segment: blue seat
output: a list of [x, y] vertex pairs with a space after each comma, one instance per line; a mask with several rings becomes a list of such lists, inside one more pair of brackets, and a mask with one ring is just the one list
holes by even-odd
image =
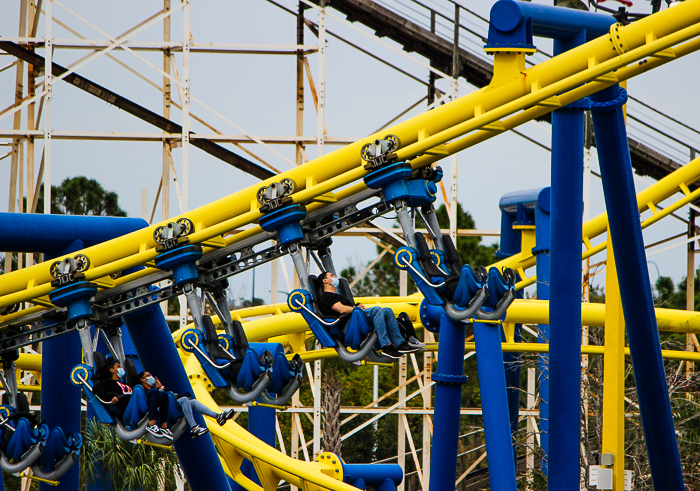
[[28, 413], [18, 413], [13, 406], [0, 406], [0, 414], [3, 420], [0, 426], [0, 468], [9, 473], [19, 473], [34, 464], [41, 455], [43, 448], [48, 436], [48, 429], [46, 425], [37, 424], [35, 415]]
[[37, 477], [51, 481], [57, 481], [61, 477], [77, 462], [82, 444], [82, 438], [80, 434], [71, 434], [65, 435], [63, 431], [60, 427], [55, 427], [51, 431], [47, 440], [40, 458], [32, 467], [33, 474]]
[[[210, 316], [204, 315], [203, 322], [206, 332], [194, 329], [184, 332], [181, 344], [186, 351], [194, 353], [214, 386], [226, 388], [231, 398], [238, 402], [243, 403], [258, 399], [265, 403], [275, 405], [284, 405], [301, 385], [302, 379], [303, 364], [298, 356], [290, 363], [285, 356], [282, 346], [278, 343], [248, 343], [243, 329], [239, 322], [234, 321], [233, 331], [241, 342], [236, 343], [233, 337], [227, 334], [217, 334]], [[275, 379], [273, 391], [270, 386]]]
[[453, 301], [454, 305], [464, 308], [468, 305], [478, 292], [485, 286], [487, 279], [487, 273], [485, 268], [481, 267], [474, 271], [471, 266], [467, 264], [462, 267], [459, 281], [453, 296]]
[[444, 305], [446, 301], [441, 292], [446, 274], [434, 264], [435, 268], [432, 275], [424, 270], [419, 253], [416, 249], [408, 246], [402, 246], [394, 253], [394, 262], [397, 268], [407, 271], [426, 300], [430, 305], [440, 306]]
[[496, 320], [502, 318], [505, 314], [507, 309], [514, 300], [516, 296], [515, 288], [516, 274], [512, 269], [506, 268], [502, 274], [497, 268], [490, 268], [488, 276], [487, 288], [490, 294], [482, 308], [475, 315], [476, 319], [491, 320]]
[[260, 400], [264, 403], [272, 405], [285, 405], [301, 385], [303, 378], [303, 371], [304, 365], [299, 355], [295, 354], [291, 361], [288, 359], [281, 344], [277, 343], [251, 343], [250, 347], [254, 349], [258, 352], [264, 350], [271, 354], [273, 358], [272, 378], [269, 384], [266, 388], [260, 395]]
[[454, 320], [464, 321], [472, 317], [482, 320], [496, 320], [501, 318], [515, 298], [515, 273], [507, 267], [502, 274], [494, 267], [488, 272], [482, 267], [473, 270], [470, 265], [465, 265], [458, 269], [459, 259], [455, 248], [449, 236], [443, 236], [445, 252], [429, 250], [423, 234], [415, 233], [417, 249], [405, 246], [398, 249], [394, 255], [395, 264], [399, 269], [408, 271], [429, 304], [443, 307], [447, 315]]
[[[214, 387], [225, 388], [232, 399], [237, 402], [244, 403], [257, 399], [263, 392], [271, 380], [274, 361], [272, 354], [266, 350], [257, 351], [245, 343], [245, 347], [236, 345], [232, 337], [227, 335], [217, 335], [216, 331], [210, 317], [206, 314], [203, 318], [203, 324], [207, 332], [196, 329], [187, 329], [181, 339], [181, 347], [187, 352], [194, 353]], [[238, 336], [245, 336], [241, 327], [238, 332]]]

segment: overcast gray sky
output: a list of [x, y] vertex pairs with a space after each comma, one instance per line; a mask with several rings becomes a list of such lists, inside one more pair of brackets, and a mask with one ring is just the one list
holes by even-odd
[[[191, 56], [192, 94], [253, 135], [293, 135], [295, 131], [295, 60], [294, 56], [195, 54]], [[360, 138], [379, 128], [425, 95], [426, 87], [329, 36], [326, 54], [326, 125], [329, 136]], [[499, 198], [507, 192], [550, 185], [549, 153], [510, 132], [460, 153], [459, 198], [481, 229], [500, 228]], [[150, 142], [54, 140], [52, 184], [58, 184], [65, 178], [82, 174], [100, 181], [105, 187], [119, 193], [121, 206], [132, 216], [141, 216], [141, 188], [147, 188], [151, 207], [160, 180], [161, 144]], [[297, 40], [295, 18], [265, 0], [233, 1], [191, 1], [191, 30], [194, 43], [294, 44]], [[700, 114], [695, 81], [700, 77], [700, 55], [696, 53], [630, 81], [629, 93], [695, 128], [700, 128]], [[58, 83], [53, 90], [53, 130], [72, 130], [158, 133], [155, 128], [69, 85]], [[190, 208], [198, 207], [258, 181], [192, 147], [190, 154]], [[159, 11], [163, 3], [156, 1], [95, 2], [87, 0], [65, 0], [61, 3], [114, 37]], [[160, 92], [105, 56], [81, 68], [78, 73], [158, 113], [162, 105]], [[329, 16], [327, 28], [355, 42], [425, 81], [429, 77], [426, 68]], [[350, 264], [360, 267], [376, 256], [374, 245], [364, 239], [336, 238], [334, 256], [340, 269]], [[685, 248], [681, 246], [650, 256], [663, 274], [679, 279], [685, 275]], [[17, 35], [19, 0], [5, 0], [0, 18], [0, 33], [5, 36]], [[102, 35], [54, 3], [53, 16], [89, 39], [105, 39]], [[671, 218], [644, 233], [648, 244], [685, 230], [685, 225]], [[115, 56], [157, 84], [161, 84], [161, 74], [128, 53], [114, 51]], [[0, 107], [12, 105], [15, 70], [0, 72]], [[226, 134], [242, 133], [195, 103], [190, 110]], [[0, 161], [0, 211], [7, 211], [10, 157]], [[316, 118], [311, 93], [306, 85], [305, 135], [316, 135]], [[548, 125], [530, 123], [522, 131], [548, 146], [550, 137]], [[410, 0], [386, 0], [382, 3], [420, 22], [422, 13], [409, 8]], [[268, 150], [251, 144], [247, 147], [282, 171], [291, 166]], [[256, 296], [269, 300], [269, 268], [258, 270]], [[66, 66], [88, 53], [57, 48], [54, 60]], [[231, 281], [236, 295], [250, 297], [250, 273]], [[461, 1], [464, 6], [486, 17], [493, 1]], [[162, 23], [157, 24], [134, 38], [143, 41], [162, 40]], [[599, 183], [593, 177], [593, 215], [605, 211]], [[173, 13], [172, 40], [182, 40], [182, 12]], [[463, 12], [463, 23], [482, 33], [486, 25]], [[481, 41], [463, 34], [462, 45], [478, 51]], [[55, 39], [76, 37], [56, 24], [52, 33]], [[453, 10], [445, 0], [425, 2], [447, 13]], [[180, 212], [174, 188], [170, 195], [171, 216]], [[163, 57], [153, 52], [141, 55], [160, 67]], [[308, 56], [314, 78], [318, 80], [317, 55]], [[278, 146], [274, 147], [293, 161], [293, 146]], [[636, 0], [635, 11], [649, 11], [648, 1]], [[172, 152], [179, 177], [181, 154], [179, 148]], [[537, 47], [551, 53], [551, 42], [538, 40]], [[279, 0], [286, 7], [296, 11], [297, 1]], [[306, 44], [316, 44], [315, 36], [306, 29]], [[10, 56], [0, 56], [0, 68], [13, 61]], [[0, 128], [11, 129], [12, 117], [0, 122]], [[172, 120], [181, 123], [181, 113], [173, 107]], [[194, 121], [194, 132], [212, 133]], [[681, 131], [678, 136], [700, 140], [696, 135]], [[424, 112], [424, 103], [404, 118]], [[637, 190], [647, 187], [647, 181], [636, 179]], [[288, 291], [281, 273], [278, 290]], [[307, 148], [309, 159], [316, 155], [315, 145]], [[638, 130], [630, 130], [640, 140], [648, 139]], [[37, 142], [37, 169], [43, 143]], [[683, 155], [662, 147], [679, 161]], [[307, 11], [307, 16], [316, 23], [317, 12]], [[463, 82], [460, 94], [474, 90]], [[652, 282], [657, 278], [656, 267], [650, 266]], [[182, 57], [177, 54], [178, 69], [182, 71]], [[43, 18], [37, 35], [44, 36]], [[438, 86], [447, 91], [447, 82], [439, 81]], [[645, 112], [631, 104], [630, 111]], [[413, 54], [422, 64], [427, 61]], [[649, 138], [649, 144], [660, 145]]]

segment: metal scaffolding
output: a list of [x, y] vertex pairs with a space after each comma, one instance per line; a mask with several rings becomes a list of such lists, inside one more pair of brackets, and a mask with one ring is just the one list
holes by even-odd
[[[52, 166], [58, 154], [53, 148], [53, 140], [152, 142], [161, 146], [160, 177], [153, 201], [143, 192], [142, 215], [149, 223], [170, 218], [171, 192], [175, 192], [179, 213], [189, 210], [191, 145], [258, 177], [277, 174], [280, 170], [257, 153], [262, 148], [274, 155], [276, 160], [292, 166], [308, 162], [307, 147], [316, 145], [317, 155], [324, 155], [326, 145], [339, 146], [354, 142], [355, 138], [329, 135], [326, 126], [326, 40], [332, 36], [427, 87], [427, 95], [419, 101], [406, 101], [406, 109], [386, 123], [385, 128], [422, 104], [426, 110], [458, 97], [464, 76], [477, 85], [488, 83], [490, 63], [464, 49], [464, 36], [480, 37], [459, 18], [466, 12], [458, 3], [445, 0], [453, 16], [422, 6], [427, 22], [422, 28], [409, 30], [433, 51], [416, 50], [423, 56], [434, 56], [427, 61], [405, 51], [354, 24], [349, 20], [359, 20], [371, 26], [383, 17], [347, 19], [326, 7], [326, 0], [299, 1], [295, 11], [271, 0], [267, 1], [296, 17], [296, 44], [250, 44], [194, 42], [191, 30], [191, 8], [207, 8], [187, 1], [163, 0], [162, 9], [143, 19], [134, 19], [131, 28], [118, 35], [106, 32], [58, 0], [14, 0], [20, 4], [17, 36], [0, 36], [0, 43], [15, 46], [27, 53], [0, 67], [0, 76], [9, 77], [14, 69], [13, 103], [0, 111], [0, 121], [12, 119], [11, 130], [5, 122], [0, 129], [0, 160], [10, 157], [10, 168], [8, 212], [36, 213], [43, 183], [43, 213], [51, 213]], [[293, 135], [257, 135], [248, 131], [214, 105], [206, 103], [191, 91], [192, 59], [202, 53], [220, 56], [262, 55], [295, 56], [295, 129]], [[347, 423], [360, 414], [373, 415], [364, 423], [341, 437], [345, 439], [387, 414], [398, 414], [398, 462], [405, 470], [407, 457], [413, 462], [421, 490], [429, 481], [433, 388], [431, 373], [437, 355], [427, 352], [422, 355], [422, 370], [415, 355], [400, 359], [397, 388], [381, 397], [377, 393], [369, 406], [342, 408]], [[54, 85], [66, 82], [112, 104], [123, 99], [121, 108], [155, 127], [152, 131], [93, 131], [54, 129]], [[302, 407], [297, 393], [291, 407], [291, 448], [281, 449], [293, 457], [312, 461], [321, 450], [321, 360], [305, 366], [314, 399], [313, 407]], [[80, 76], [83, 68], [101, 57], [109, 58], [160, 93], [161, 111], [158, 115]], [[428, 82], [327, 29], [329, 19], [360, 35], [367, 37], [399, 56], [408, 58], [426, 72]], [[451, 158], [449, 182], [440, 189], [450, 216], [449, 233], [454, 237], [468, 235], [498, 235], [498, 231], [465, 231], [457, 229], [457, 156]], [[527, 420], [528, 434], [538, 434], [534, 372], [528, 372], [527, 405], [519, 414]], [[317, 117], [315, 137], [304, 133], [305, 95], [307, 89], [312, 97]], [[355, 235], [399, 241], [396, 229], [353, 229], [346, 234]], [[660, 153], [635, 147], [638, 155], [647, 152], [654, 169], [673, 168], [674, 161]], [[114, 52], [128, 53], [162, 78], [157, 84], [146, 73], [116, 57]], [[81, 56], [70, 65], [57, 71], [53, 56], [57, 49]], [[692, 291], [694, 264], [694, 241], [688, 241], [688, 291]], [[162, 40], [144, 41], [139, 34], [162, 23]], [[420, 436], [411, 433], [407, 415], [421, 415], [424, 428]], [[486, 452], [482, 448], [463, 472], [458, 483], [483, 461]], [[182, 39], [173, 41], [172, 20], [176, 13], [182, 20]], [[278, 261], [272, 262], [272, 302], [277, 303]], [[377, 2], [375, 11], [384, 15], [386, 27], [398, 16]], [[54, 24], [73, 34], [73, 38], [54, 38]], [[313, 423], [313, 433], [305, 436], [301, 421], [309, 416]], [[332, 5], [347, 15], [354, 2], [348, 0]], [[236, 134], [218, 130], [215, 118], [238, 130]], [[688, 225], [688, 238], [697, 236], [694, 210]], [[163, 53], [160, 67], [143, 55], [147, 53]], [[398, 392], [398, 403], [385, 407], [378, 404]], [[19, 258], [18, 268], [32, 265], [31, 253]], [[180, 323], [188, 323], [186, 302], [181, 300]], [[462, 415], [480, 417], [481, 409], [463, 408]], [[43, 53], [43, 66], [26, 61], [39, 52]], [[57, 12], [71, 16], [76, 25], [65, 23], [56, 17]], [[101, 34], [101, 39], [91, 39], [82, 33], [83, 28]], [[294, 144], [294, 158], [277, 149]], [[5, 273], [13, 268], [12, 254], [6, 253]], [[406, 273], [401, 273], [401, 295], [407, 294]], [[698, 344], [694, 335], [687, 335], [689, 352]], [[438, 78], [451, 88], [442, 93], [435, 85]], [[209, 132], [196, 134], [191, 131], [195, 122]], [[316, 56], [317, 71], [314, 75], [308, 59]], [[172, 151], [180, 148], [179, 172]], [[422, 401], [418, 408], [407, 403], [418, 396]], [[173, 107], [180, 111], [180, 122], [173, 121]], [[425, 342], [434, 342], [433, 334], [425, 331]], [[318, 39], [310, 44], [305, 39], [310, 32]], [[697, 149], [681, 143], [693, 157]], [[193, 103], [206, 110], [202, 113], [192, 111]], [[534, 455], [528, 455], [528, 467], [534, 467]], [[401, 42], [393, 32], [386, 30], [394, 41]], [[688, 309], [693, 310], [692, 294], [688, 299]], [[439, 30], [451, 31], [451, 38]], [[689, 362], [688, 377], [694, 368]], [[43, 33], [39, 25], [43, 13]], [[156, 219], [157, 206], [162, 212]], [[466, 74], [469, 65], [475, 70]], [[528, 445], [534, 446], [534, 435]]]

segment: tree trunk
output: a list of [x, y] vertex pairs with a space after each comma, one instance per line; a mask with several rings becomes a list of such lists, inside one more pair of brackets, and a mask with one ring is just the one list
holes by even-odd
[[324, 381], [322, 389], [323, 425], [322, 432], [323, 446], [325, 451], [334, 453], [340, 457], [342, 448], [340, 429], [340, 405], [342, 389], [340, 378], [335, 370], [328, 370], [324, 376]]

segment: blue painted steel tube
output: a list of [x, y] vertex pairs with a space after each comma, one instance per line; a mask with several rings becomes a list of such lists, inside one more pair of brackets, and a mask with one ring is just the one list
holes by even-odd
[[84, 247], [88, 247], [134, 231], [148, 226], [147, 222], [140, 218], [92, 216], [53, 215], [17, 213], [0, 213], [0, 251], [38, 252], [49, 253], [54, 257], [71, 251], [60, 252], [67, 248], [76, 238], [83, 241]]
[[397, 487], [403, 479], [403, 471], [399, 465], [395, 464], [347, 464], [343, 462], [343, 481], [353, 486], [363, 489], [367, 486], [371, 486], [377, 491], [395, 491]]
[[654, 488], [659, 491], [684, 489], [684, 484], [664, 368], [640, 221], [635, 193], [630, 155], [622, 105], [626, 99], [626, 94], [616, 85], [592, 96], [592, 113], [610, 230], [618, 272], [620, 290], [642, 421]]
[[[82, 350], [78, 332], [71, 333], [44, 341], [42, 348], [41, 414], [50, 430], [58, 426], [66, 433], [80, 433], [81, 405], [81, 390], [73, 385], [70, 381], [70, 374], [73, 367], [82, 361]], [[39, 483], [39, 491], [77, 491], [79, 487], [79, 459], [61, 478], [58, 486], [52, 486], [46, 483]], [[56, 255], [66, 254], [82, 249], [85, 245], [79, 240], [72, 240], [65, 249], [58, 251]], [[53, 254], [47, 254], [47, 259], [51, 258]]]
[[[170, 331], [160, 308], [155, 303], [152, 308], [125, 317], [124, 320], [144, 369], [156, 374], [166, 388], [179, 394], [192, 393], [192, 389], [183, 365], [173, 342]], [[189, 437], [189, 432], [185, 432], [175, 443], [174, 447], [191, 489], [195, 491], [230, 490], [229, 485], [209, 433], [194, 440]], [[194, 416], [199, 425], [204, 426], [205, 422], [202, 416], [195, 412]]]
[[530, 19], [532, 28], [532, 35], [555, 39], [566, 39], [576, 36], [583, 31], [587, 32], [584, 42], [592, 40], [609, 32], [609, 27], [617, 21], [610, 15], [526, 2], [507, 0], [500, 0], [493, 5], [490, 15], [490, 23], [498, 30], [504, 32], [511, 31], [524, 18]]
[[[549, 391], [548, 490], [578, 489], [580, 485], [580, 412], [581, 396], [580, 392], [581, 334], [581, 240], [583, 199], [584, 103], [575, 103], [568, 107], [555, 111], [552, 116], [551, 197], [551, 228], [550, 261], [551, 271], [550, 316]], [[556, 55], [583, 43], [585, 32], [566, 42], [555, 40], [554, 47]]]
[[[550, 188], [545, 188], [540, 194], [535, 212], [536, 234], [536, 245], [532, 252], [536, 258], [537, 290], [537, 299], [542, 300], [550, 300], [550, 294]], [[548, 473], [548, 442], [549, 420], [549, 356], [546, 352], [539, 356], [538, 365], [539, 419], [540, 445], [544, 454], [541, 464], [541, 470], [546, 476]], [[538, 342], [546, 344], [549, 342], [549, 324], [539, 324]]]
[[481, 402], [488, 460], [490, 488], [495, 491], [516, 491], [516, 477], [515, 460], [513, 456], [513, 447], [506, 380], [501, 343], [501, 329], [499, 325], [480, 323], [474, 323], [474, 331]]
[[[444, 379], [446, 381], [438, 381], [435, 394], [435, 403], [433, 441], [431, 454], [430, 490], [443, 490], [454, 489], [456, 478], [459, 429], [464, 363], [466, 328], [466, 324], [451, 321], [446, 315], [441, 315], [440, 323], [437, 372], [432, 380]], [[447, 382], [451, 378], [455, 382]]]
[[[519, 414], [520, 408], [520, 402], [521, 388], [520, 386], [522, 353], [508, 352], [502, 354], [505, 371], [505, 378], [511, 431], [513, 438], [513, 452], [514, 460], [517, 466], [517, 447], [514, 442], [519, 428], [520, 420]], [[519, 344], [522, 340], [522, 324], [515, 324], [514, 329], [514, 342]], [[524, 294], [520, 290], [515, 298], [522, 299]], [[503, 342], [506, 338], [503, 334]]]
[[[273, 448], [276, 446], [276, 409], [259, 406], [250, 406], [248, 409], [248, 432]], [[261, 484], [253, 465], [250, 461], [246, 459], [241, 466], [242, 473], [259, 485]], [[229, 478], [229, 483], [231, 487], [232, 491], [243, 491], [245, 488]]]

